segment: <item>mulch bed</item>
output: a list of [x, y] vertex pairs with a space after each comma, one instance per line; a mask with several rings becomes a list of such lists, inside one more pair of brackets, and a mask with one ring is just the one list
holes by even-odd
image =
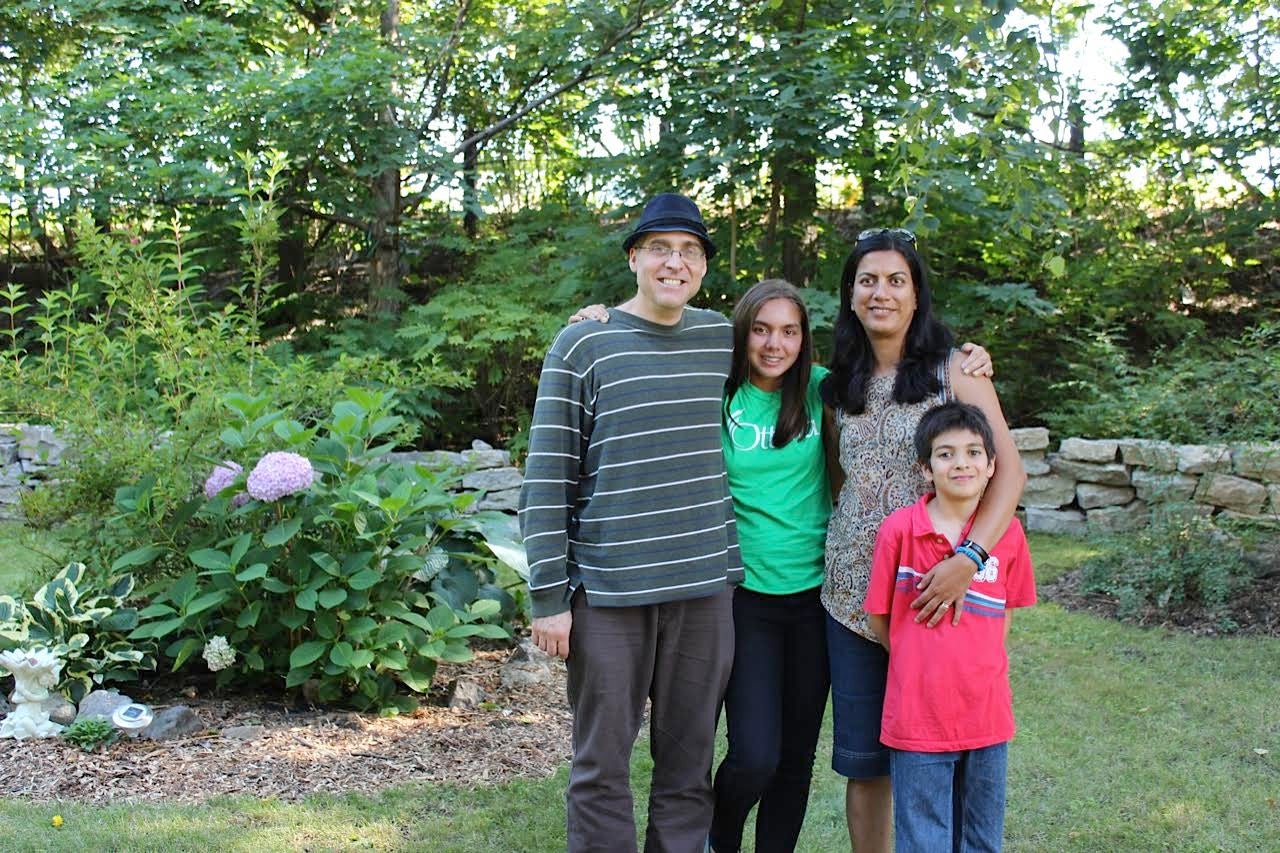
[[[58, 738], [19, 741], [0, 739], [0, 795], [45, 800], [69, 800], [95, 804], [154, 801], [193, 803], [223, 794], [295, 800], [314, 792], [373, 794], [388, 786], [410, 782], [448, 782], [466, 785], [489, 784], [518, 777], [548, 777], [569, 759], [571, 719], [566, 702], [562, 664], [555, 667], [553, 678], [545, 684], [509, 689], [502, 687], [498, 673], [509, 651], [480, 651], [471, 663], [441, 667], [435, 682], [444, 686], [457, 676], [481, 683], [487, 700], [478, 710], [461, 710], [426, 704], [414, 714], [390, 717], [331, 710], [299, 709], [263, 703], [261, 696], [155, 700], [155, 705], [186, 703], [209, 725], [205, 734], [164, 742], [125, 739], [111, 746], [106, 754], [88, 754]], [[223, 732], [235, 726], [261, 726], [246, 740], [225, 736]], [[443, 686], [430, 697], [443, 702]]]
[[[1203, 636], [1239, 635], [1280, 637], [1280, 568], [1259, 574], [1251, 581], [1248, 587], [1230, 600], [1221, 609], [1211, 610], [1198, 603], [1172, 604], [1164, 609], [1149, 607], [1125, 621], [1151, 627], [1160, 627]], [[1041, 600], [1057, 602], [1066, 609], [1088, 612], [1108, 619], [1118, 619], [1116, 599], [1102, 594], [1082, 591], [1081, 572], [1076, 570], [1063, 575], [1052, 583], [1039, 586], [1038, 593]]]

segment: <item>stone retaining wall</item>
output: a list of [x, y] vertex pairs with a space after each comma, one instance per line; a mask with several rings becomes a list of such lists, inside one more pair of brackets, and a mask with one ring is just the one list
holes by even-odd
[[[0, 424], [0, 520], [21, 520], [20, 496], [23, 491], [54, 483], [54, 474], [69, 449], [67, 443], [56, 436], [51, 426]], [[466, 471], [459, 491], [483, 493], [474, 506], [478, 510], [516, 511], [523, 478], [520, 471], [512, 465], [510, 453], [476, 440], [471, 449], [458, 452], [440, 451], [391, 453], [390, 458], [408, 463], [421, 462], [433, 467], [456, 466]]]
[[[1151, 507], [1174, 502], [1202, 515], [1280, 524], [1280, 443], [1243, 445], [1180, 445], [1149, 439], [1063, 439], [1055, 453], [1050, 451], [1050, 434], [1046, 428], [1013, 429], [1012, 433], [1029, 478], [1020, 505], [1028, 530], [1077, 534], [1122, 531], [1148, 524]], [[20, 518], [19, 492], [49, 481], [68, 448], [48, 426], [0, 425], [0, 518]], [[392, 459], [466, 469], [461, 489], [484, 493], [476, 509], [515, 512], [523, 479], [508, 453], [476, 440], [470, 450], [392, 453]]]
[[0, 424], [0, 519], [20, 519], [19, 496], [24, 489], [32, 489], [45, 482], [53, 482], [53, 475], [67, 448], [66, 443], [57, 438], [51, 426]]
[[1051, 437], [1045, 428], [1012, 430], [1029, 478], [1021, 502], [1027, 529], [1056, 533], [1100, 533], [1129, 530], [1148, 524], [1151, 509], [1161, 504], [1177, 504], [1196, 514], [1276, 524], [1280, 522], [1280, 444], [1220, 445], [1180, 445], [1150, 439], [1063, 439], [1056, 452], [1048, 452]]

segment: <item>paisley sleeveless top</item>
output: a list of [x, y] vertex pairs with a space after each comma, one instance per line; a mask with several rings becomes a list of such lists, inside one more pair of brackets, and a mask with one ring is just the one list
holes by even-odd
[[825, 556], [825, 574], [821, 602], [835, 620], [863, 637], [875, 641], [862, 606], [867, 589], [875, 540], [880, 524], [889, 514], [918, 500], [927, 490], [927, 482], [916, 463], [913, 438], [919, 420], [928, 409], [953, 398], [948, 369], [949, 357], [937, 367], [942, 391], [915, 404], [898, 404], [891, 397], [896, 374], [870, 377], [864, 413], [854, 416], [839, 410], [836, 415], [839, 432], [839, 462], [847, 477], [828, 523]]

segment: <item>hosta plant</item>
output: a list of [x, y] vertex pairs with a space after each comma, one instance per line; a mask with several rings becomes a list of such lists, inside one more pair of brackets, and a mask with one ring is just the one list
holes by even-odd
[[156, 664], [151, 641], [129, 635], [139, 627], [140, 617], [137, 609], [126, 604], [134, 585], [132, 575], [125, 574], [100, 582], [91, 576], [83, 563], [71, 562], [34, 593], [30, 601], [22, 602], [8, 596], [0, 596], [0, 650], [35, 644], [48, 648], [65, 661], [58, 689], [77, 702], [92, 689], [105, 683], [136, 680], [140, 671], [154, 669]]

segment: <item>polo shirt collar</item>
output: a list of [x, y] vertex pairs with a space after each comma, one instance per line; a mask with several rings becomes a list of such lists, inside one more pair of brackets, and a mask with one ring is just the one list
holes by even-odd
[[[932, 492], [927, 492], [916, 503], [911, 506], [910, 515], [911, 528], [913, 537], [919, 539], [929, 538], [935, 535], [936, 531], [927, 510], [927, 504], [936, 494]], [[961, 532], [960, 542], [967, 538], [976, 516], [976, 512], [967, 521]]]

